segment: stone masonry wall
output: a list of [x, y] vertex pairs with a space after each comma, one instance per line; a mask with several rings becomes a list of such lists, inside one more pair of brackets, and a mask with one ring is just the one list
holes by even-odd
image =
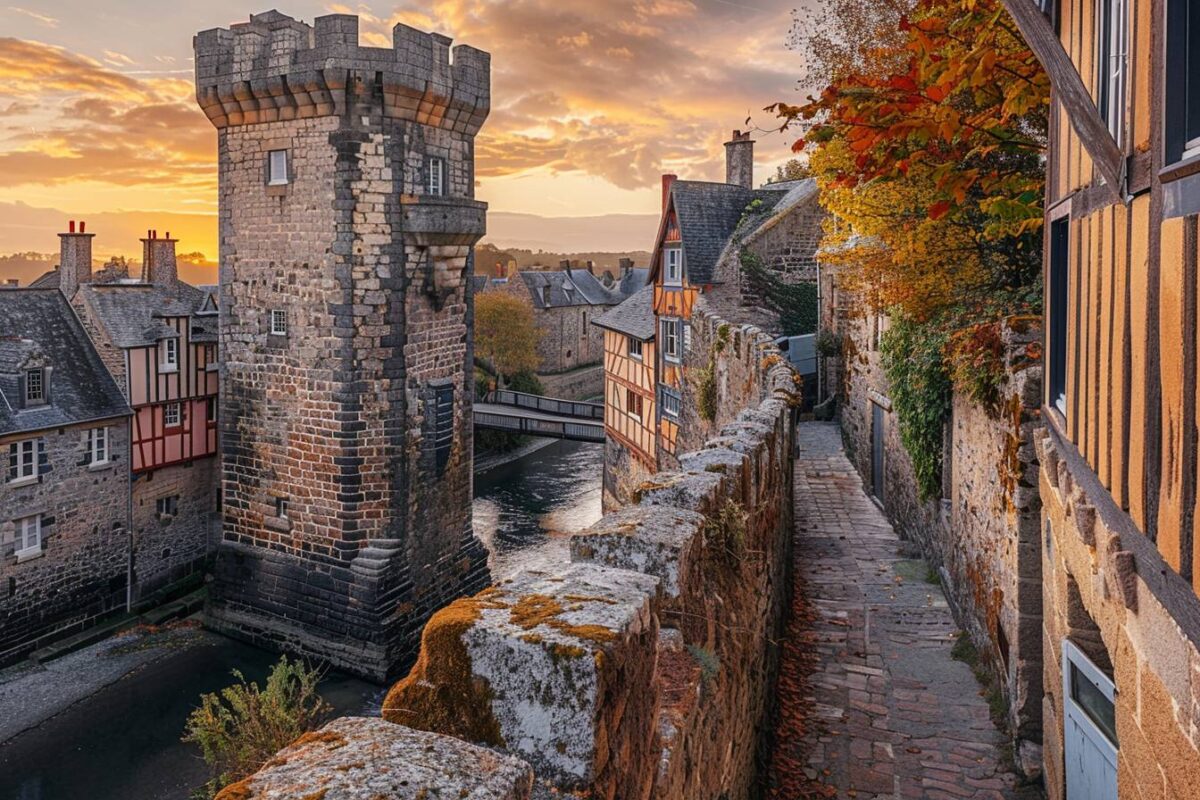
[[603, 396], [604, 373], [602, 364], [579, 368], [565, 373], [549, 374], [539, 373], [537, 377], [542, 385], [545, 396], [570, 400], [587, 400]]
[[[153, 602], [156, 593], [190, 577], [202, 574], [210, 561], [220, 534], [220, 515], [216, 508], [217, 488], [220, 478], [220, 460], [215, 456], [135, 475], [132, 489], [132, 520], [134, 552], [132, 601], [136, 604]], [[175, 497], [176, 514], [159, 515], [158, 499]]]
[[[635, 505], [610, 514], [571, 540], [571, 562], [546, 571], [527, 571], [473, 597], [456, 601], [433, 616], [423, 631], [421, 654], [412, 672], [392, 689], [384, 703], [384, 719], [490, 746], [528, 762], [542, 788], [583, 791], [596, 798], [696, 800], [749, 797], [755, 793], [777, 662], [777, 644], [789, 588], [795, 386], [790, 368], [776, 363], [760, 371], [743, 407], [723, 412], [728, 419], [699, 450], [682, 456], [679, 471], [660, 472], [637, 489]], [[334, 752], [304, 757], [303, 779], [288, 786], [297, 795], [322, 788], [343, 768]], [[427, 781], [430, 797], [456, 790], [461, 756], [450, 754], [443, 763], [447, 778]], [[372, 765], [364, 783], [386, 773], [391, 781], [415, 768], [401, 760]], [[248, 781], [247, 798], [263, 797], [274, 765]], [[754, 343], [744, 351], [757, 359], [757, 347], [770, 339], [755, 330], [742, 331]], [[363, 723], [346, 722], [342, 735]]]
[[[1040, 592], [1038, 463], [1033, 434], [1040, 421], [1041, 365], [1029, 357], [1029, 346], [1040, 337], [1040, 328], [1026, 319], [1017, 320], [1003, 330], [1008, 364], [999, 408], [989, 412], [962, 395], [954, 396], [943, 456], [943, 489], [938, 498], [920, 498], [913, 467], [901, 438], [877, 344], [887, 322], [846, 303], [838, 315], [825, 314], [824, 326], [839, 336], [841, 374], [832, 376], [826, 391], [838, 391], [838, 409], [847, 455], [900, 534], [917, 545], [925, 559], [936, 567], [957, 619], [997, 678], [1009, 707], [1009, 725], [1017, 744], [1022, 768], [1036, 773], [1040, 759], [1042, 667]], [[873, 407], [883, 408], [884, 481], [881, 489], [872, 485]]]
[[579, 306], [534, 309], [534, 322], [542, 334], [538, 342], [537, 349], [540, 362], [538, 373], [555, 373], [573, 370], [583, 365], [600, 364], [603, 358], [603, 330], [590, 323], [605, 311], [606, 307]]
[[1044, 739], [1045, 786], [1050, 800], [1065, 800], [1063, 644], [1068, 639], [1115, 684], [1115, 725], [1117, 741], [1117, 790], [1119, 798], [1195, 798], [1200, 781], [1200, 634], [1200, 604], [1191, 585], [1163, 562], [1154, 546], [1112, 500], [1073, 445], [1044, 428], [1038, 437], [1041, 460], [1040, 487], [1044, 516], [1044, 543], [1040, 550], [1044, 579], [1045, 654]]
[[[107, 423], [111, 460], [103, 466], [88, 466], [85, 462], [84, 425], [43, 431], [39, 435], [45, 443], [41, 479], [27, 485], [3, 485], [3, 509], [0, 513], [0, 667], [55, 639], [82, 630], [101, 616], [124, 607], [126, 599], [127, 565], [129, 551], [128, 516], [129, 469], [128, 460], [128, 425], [123, 417]], [[19, 563], [14, 553], [14, 519], [42, 513], [42, 555]], [[0, 439], [0, 451], [7, 457], [9, 442], [32, 437], [22, 435]]]

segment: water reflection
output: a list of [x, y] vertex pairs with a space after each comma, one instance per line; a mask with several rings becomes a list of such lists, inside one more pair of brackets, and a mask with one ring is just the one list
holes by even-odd
[[524, 567], [543, 568], [569, 560], [569, 537], [597, 521], [601, 515], [602, 468], [603, 448], [593, 444], [559, 441], [515, 460], [475, 475], [474, 530], [489, 549], [494, 579], [506, 577]]

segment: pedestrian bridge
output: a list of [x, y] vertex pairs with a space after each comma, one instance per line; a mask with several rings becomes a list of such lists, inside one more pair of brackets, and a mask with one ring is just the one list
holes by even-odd
[[599, 443], [605, 442], [603, 404], [563, 400], [507, 390], [498, 390], [488, 394], [487, 399], [474, 403], [474, 424], [476, 429], [498, 430], [533, 436]]

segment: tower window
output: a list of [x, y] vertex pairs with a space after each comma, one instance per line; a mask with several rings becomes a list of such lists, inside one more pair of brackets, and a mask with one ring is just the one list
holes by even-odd
[[288, 332], [287, 312], [284, 310], [276, 309], [271, 312], [270, 329], [271, 335], [286, 336]]
[[288, 150], [269, 150], [268, 157], [268, 185], [273, 186], [289, 184], [288, 170]]
[[442, 196], [445, 192], [445, 163], [443, 159], [438, 157], [430, 157], [427, 164], [428, 182], [427, 187], [429, 195], [436, 196]]
[[275, 497], [275, 507], [276, 517], [283, 519], [288, 519], [288, 499], [285, 497]]

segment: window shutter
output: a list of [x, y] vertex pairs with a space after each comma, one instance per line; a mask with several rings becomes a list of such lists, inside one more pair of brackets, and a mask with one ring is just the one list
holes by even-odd
[[37, 439], [37, 474], [40, 483], [42, 479], [42, 476], [50, 471], [49, 467], [48, 456], [46, 452], [44, 436]]
[[12, 443], [9, 447], [9, 463], [7, 475], [7, 481], [16, 480], [18, 471], [19, 452], [17, 443]]

